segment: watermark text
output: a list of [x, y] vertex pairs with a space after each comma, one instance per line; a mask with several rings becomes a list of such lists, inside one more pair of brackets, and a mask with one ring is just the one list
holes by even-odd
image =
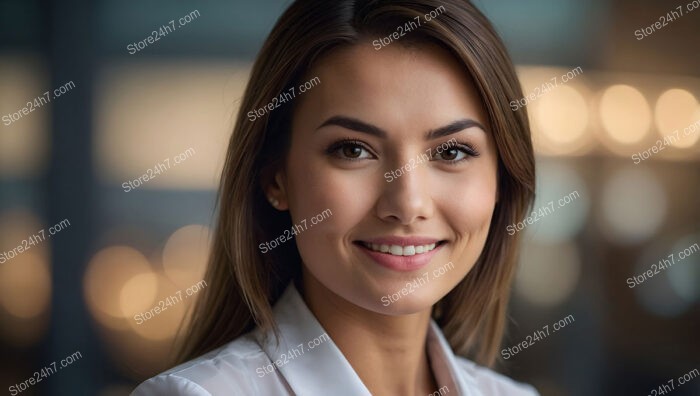
[[[152, 179], [154, 179], [171, 168], [171, 158], [167, 158], [157, 164], [152, 168], [148, 169], [144, 174], [133, 180], [125, 182], [121, 185], [125, 192], [129, 192], [136, 189]], [[196, 154], [195, 150], [193, 148], [189, 148], [184, 151], [174, 156], [172, 160], [173, 165], [177, 165], [187, 160]]]
[[373, 40], [372, 44], [373, 44], [375, 50], [379, 50], [391, 44], [412, 31], [418, 29], [422, 24], [421, 20], [426, 23], [438, 17], [446, 12], [446, 8], [442, 5], [422, 16], [417, 16], [406, 22], [402, 26], [398, 26], [392, 33], [382, 38]]
[[405, 286], [397, 292], [381, 297], [382, 305], [386, 307], [399, 300], [403, 297], [413, 293], [421, 287], [429, 283], [431, 280], [436, 279], [446, 274], [450, 270], [454, 269], [454, 265], [451, 261], [446, 264], [432, 271], [426, 271], [419, 277], [417, 277], [411, 281], [407, 282]]
[[[46, 240], [46, 234], [45, 229], [41, 229], [35, 234], [20, 242], [18, 246], [13, 249], [0, 254], [0, 265], [14, 258], [18, 255], [30, 249], [34, 246]], [[59, 232], [71, 225], [69, 219], [65, 219], [53, 226], [49, 227], [48, 232], [49, 238]]]
[[286, 352], [281, 354], [276, 360], [269, 364], [257, 368], [256, 372], [259, 378], [263, 377], [267, 374], [274, 372], [275, 370], [304, 355], [307, 350], [311, 350], [330, 340], [330, 337], [325, 333], [304, 344], [303, 342]]
[[[432, 148], [427, 148], [424, 153], [420, 153], [416, 158], [412, 158], [409, 162], [398, 168], [384, 173], [384, 177], [387, 182], [391, 182], [411, 171], [416, 169], [417, 166], [430, 161], [433, 157]], [[436, 154], [441, 154], [451, 148], [458, 143], [454, 137], [448, 141], [435, 148]]]
[[580, 66], [560, 76], [553, 77], [548, 81], [544, 82], [533, 90], [530, 94], [518, 100], [513, 100], [509, 103], [512, 111], [516, 111], [534, 101], [560, 86], [559, 82], [561, 81], [562, 85], [574, 79], [584, 72]]
[[34, 385], [54, 374], [59, 370], [68, 366], [81, 359], [82, 355], [80, 351], [77, 351], [72, 354], [60, 360], [60, 366], [54, 361], [37, 371], [28, 379], [21, 383], [10, 386], [9, 391], [11, 396], [14, 396], [25, 391]]
[[663, 270], [671, 268], [677, 261], [679, 262], [696, 253], [700, 252], [700, 246], [696, 243], [677, 253], [678, 259], [676, 261], [676, 255], [672, 253], [668, 255], [668, 258], [663, 258], [658, 261], [658, 263], [653, 263], [650, 269], [638, 275], [628, 278], [626, 281], [630, 289], [640, 285], [649, 279], [658, 274]]
[[507, 226], [506, 229], [509, 235], [512, 236], [517, 232], [522, 230], [529, 225], [534, 224], [542, 218], [554, 213], [556, 209], [563, 207], [580, 197], [578, 191], [574, 191], [571, 193], [561, 198], [557, 202], [558, 206], [555, 207], [554, 201], [551, 201], [546, 205], [534, 211], [525, 219], [519, 222]]
[[274, 98], [266, 105], [257, 109], [249, 111], [247, 114], [248, 119], [252, 122], [266, 115], [295, 98], [297, 89], [299, 93], [304, 93], [321, 84], [321, 81], [319, 77], [314, 77], [314, 78], [302, 84], [296, 89], [295, 87], [291, 87]]
[[128, 44], [126, 48], [127, 48], [129, 54], [132, 55], [144, 49], [150, 45], [153, 44], [179, 28], [183, 27], [200, 17], [200, 11], [195, 10], [178, 19], [178, 24], [175, 23], [175, 20], [171, 20], [166, 24], [161, 26], [155, 30], [149, 35], [141, 41]]
[[290, 240], [295, 236], [322, 222], [333, 214], [330, 209], [327, 209], [315, 216], [311, 217], [309, 222], [305, 219], [301, 220], [298, 224], [294, 225], [289, 229], [284, 231], [283, 234], [272, 240], [267, 242], [260, 243], [259, 246], [260, 251], [264, 254], [286, 242]]
[[25, 106], [14, 113], [10, 113], [2, 116], [3, 125], [8, 126], [28, 115], [32, 112], [51, 102], [52, 99], [55, 99], [76, 87], [74, 81], [70, 81], [52, 91], [47, 91], [33, 99], [27, 102]]
[[[660, 16], [657, 21], [648, 26], [635, 30], [634, 34], [638, 41], [643, 39], [664, 28], [671, 22], [673, 22], [680, 18], [684, 15], [684, 8], [680, 5], [669, 11], [666, 15]], [[693, 0], [685, 6], [686, 14], [700, 8], [700, 0]]]
[[682, 133], [677, 129], [671, 134], [665, 135], [662, 139], [658, 139], [653, 146], [645, 150], [632, 155], [631, 157], [635, 165], [640, 163], [645, 160], [662, 151], [668, 146], [675, 144], [686, 137], [696, 133], [700, 130], [700, 118], [685, 128]]
[[[172, 295], [158, 302], [156, 306], [145, 312], [134, 315], [134, 319], [139, 325], [149, 320], [171, 307], [183, 301], [183, 290], [179, 290]], [[185, 299], [196, 294], [207, 286], [206, 280], [203, 280], [189, 287], [185, 291]]]
[[696, 368], [681, 376], [677, 379], [670, 379], [665, 383], [658, 386], [658, 388], [652, 389], [648, 396], [653, 396], [664, 395], [674, 390], [675, 390], [675, 385], [677, 382], [679, 386], [689, 382], [700, 376], [700, 371]]
[[[504, 359], [508, 359], [514, 356], [533, 345], [538, 341], [546, 339], [550, 334], [550, 325], [544, 325], [540, 331], [540, 329], [536, 330], [532, 335], [528, 335], [522, 342], [513, 346], [502, 350], [501, 353]], [[552, 324], [553, 332], [557, 332], [575, 321], [573, 315], [568, 315], [568, 316]]]

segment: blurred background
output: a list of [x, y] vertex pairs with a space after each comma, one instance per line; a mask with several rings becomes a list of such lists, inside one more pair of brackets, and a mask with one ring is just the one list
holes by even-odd
[[[179, 323], [200, 290], [214, 215], [215, 191], [225, 149], [254, 56], [289, 1], [179, 1], [121, 2], [113, 0], [0, 0], [0, 389], [14, 395], [126, 395], [141, 381], [165, 369]], [[547, 325], [550, 332], [525, 349], [503, 353], [498, 370], [537, 387], [542, 395], [617, 395], [648, 394], [674, 378], [674, 395], [700, 395], [700, 357], [700, 141], [700, 8], [689, 12], [688, 1], [551, 1], [479, 0], [475, 2], [496, 25], [517, 64], [525, 94], [538, 94], [527, 103], [538, 157], [537, 221], [523, 228], [525, 246], [514, 290], [505, 349], [529, 340]], [[639, 282], [628, 279], [655, 268], [664, 257], [674, 264]], [[38, 385], [19, 386], [38, 372]], [[643, 30], [664, 17], [666, 26]], [[144, 314], [156, 306], [167, 308], [159, 314]], [[688, 373], [686, 385], [677, 381]], [[565, 327], [553, 331], [561, 319]]]

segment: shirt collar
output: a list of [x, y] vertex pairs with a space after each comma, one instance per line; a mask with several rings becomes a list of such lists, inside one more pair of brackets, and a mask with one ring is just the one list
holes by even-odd
[[[273, 308], [273, 315], [281, 334], [278, 345], [272, 331], [264, 339], [259, 331], [255, 334], [263, 350], [285, 379], [295, 394], [315, 396], [326, 395], [332, 390], [333, 394], [344, 396], [371, 395], [342, 353], [329, 337], [308, 307], [292, 282], [287, 288]], [[440, 386], [447, 386], [453, 395], [481, 396], [477, 389], [474, 378], [459, 369], [456, 359], [439, 326], [431, 320], [427, 338], [427, 348], [432, 369]]]
[[427, 349], [432, 369], [439, 387], [448, 386], [449, 391], [457, 395], [472, 396], [482, 396], [477, 386], [475, 378], [459, 367], [457, 360], [450, 346], [437, 323], [431, 320], [429, 330], [427, 336]]

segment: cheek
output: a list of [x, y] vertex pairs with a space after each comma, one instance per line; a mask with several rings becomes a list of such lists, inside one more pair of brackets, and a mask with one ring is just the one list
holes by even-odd
[[372, 183], [368, 183], [367, 177], [360, 172], [350, 172], [333, 166], [328, 163], [328, 159], [309, 148], [300, 148], [291, 149], [287, 167], [287, 187], [290, 212], [294, 223], [310, 218], [327, 209], [333, 211], [333, 216], [323, 222], [324, 232], [328, 233], [328, 238], [336, 239], [360, 222], [371, 210], [376, 197], [376, 192]]
[[[490, 168], [478, 173], [473, 173], [471, 178], [467, 178], [461, 183], [453, 183], [453, 191], [445, 202], [445, 217], [456, 234], [456, 240], [452, 257], [456, 267], [453, 271], [459, 280], [469, 272], [482, 252], [489, 232], [492, 217], [496, 202], [497, 183], [495, 170]], [[444, 282], [451, 283], [446, 278]]]
[[462, 182], [452, 184], [445, 203], [447, 221], [453, 222], [454, 229], [461, 233], [470, 233], [483, 231], [487, 231], [496, 202], [497, 185], [496, 176], [496, 172], [489, 169], [466, 177]]
[[[290, 213], [293, 225], [306, 224], [305, 230], [295, 236], [296, 241], [301, 257], [308, 268], [317, 275], [332, 269], [336, 271], [344, 267], [350, 268], [352, 264], [349, 252], [350, 241], [345, 239], [347, 234], [366, 214], [371, 205], [370, 192], [357, 194], [359, 180], [355, 180], [347, 175], [341, 175], [326, 163], [323, 158], [308, 152], [295, 155], [291, 152], [287, 166], [287, 187]], [[362, 191], [369, 190], [363, 186]], [[320, 215], [324, 212], [329, 215]]]

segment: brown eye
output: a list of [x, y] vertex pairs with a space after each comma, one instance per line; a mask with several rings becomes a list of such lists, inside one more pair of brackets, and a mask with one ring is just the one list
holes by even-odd
[[355, 140], [342, 140], [332, 144], [326, 150], [327, 154], [345, 160], [353, 161], [376, 158], [370, 151], [365, 144]]
[[479, 153], [475, 149], [468, 145], [464, 144], [460, 144], [455, 147], [452, 147], [440, 152], [436, 151], [433, 158], [437, 160], [444, 161], [448, 163], [457, 163], [468, 159], [474, 157], [478, 157]]
[[362, 154], [363, 149], [361, 146], [354, 144], [348, 143], [350, 144], [345, 144], [342, 148], [343, 157], [344, 156], [350, 158], [360, 158]]
[[459, 150], [454, 148], [452, 148], [445, 151], [440, 154], [443, 160], [452, 161], [457, 159], [459, 155]]

